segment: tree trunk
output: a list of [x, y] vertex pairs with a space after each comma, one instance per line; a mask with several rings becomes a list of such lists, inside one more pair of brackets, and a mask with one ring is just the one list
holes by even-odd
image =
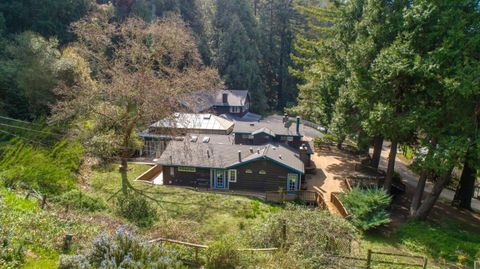
[[384, 189], [388, 192], [390, 192], [390, 189], [392, 184], [394, 173], [396, 156], [397, 152], [397, 146], [398, 142], [396, 140], [392, 140], [391, 142], [390, 151], [388, 159], [388, 163], [385, 181], [384, 184]]
[[360, 130], [358, 134], [357, 141], [357, 147], [359, 151], [363, 154], [368, 154], [369, 148], [369, 141], [371, 141], [369, 137], [367, 135], [363, 130]]
[[459, 184], [456, 190], [454, 198], [452, 202], [453, 205], [465, 209], [472, 210], [471, 205], [471, 201], [473, 197], [476, 179], [476, 168], [471, 166], [468, 159], [466, 159], [464, 165], [462, 173]]
[[410, 208], [410, 216], [414, 216], [420, 206], [424, 191], [427, 179], [427, 177], [428, 173], [426, 171], [422, 170], [413, 196]]
[[446, 185], [447, 185], [451, 178], [451, 174], [453, 169], [453, 167], [452, 167], [443, 175], [438, 179], [433, 188], [431, 193], [427, 196], [416, 212], [412, 217], [413, 219], [424, 220], [425, 220], [438, 199], [442, 191]]
[[383, 146], [383, 137], [379, 135], [378, 135], [374, 137], [373, 146], [373, 152], [371, 162], [371, 166], [376, 169], [378, 169], [379, 164], [382, 150]]

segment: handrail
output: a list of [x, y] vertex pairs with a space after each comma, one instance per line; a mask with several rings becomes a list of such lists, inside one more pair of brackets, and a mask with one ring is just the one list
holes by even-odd
[[331, 195], [331, 201], [335, 206], [341, 215], [345, 218], [350, 215], [349, 214], [348, 211], [341, 201], [337, 196], [338, 193], [332, 192]]
[[[210, 248], [208, 247], [210, 246], [205, 245], [187, 242], [182, 241], [173, 239], [164, 238], [160, 237], [161, 238], [156, 238], [148, 241], [148, 243], [165, 242], [167, 242], [182, 245], [189, 247], [204, 249]], [[271, 247], [273, 248], [240, 248], [236, 250], [241, 251], [250, 251], [254, 252], [259, 251], [257, 252], [268, 251], [275, 251], [279, 249], [275, 247]]]

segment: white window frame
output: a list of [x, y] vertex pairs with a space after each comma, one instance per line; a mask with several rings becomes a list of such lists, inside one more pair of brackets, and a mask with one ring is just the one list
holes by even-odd
[[253, 170], [251, 169], [246, 169], [245, 172], [247, 174], [252, 174], [253, 172]]
[[[235, 169], [229, 169], [228, 172], [228, 178], [229, 182], [231, 182], [236, 183], [237, 181], [237, 170]], [[233, 172], [234, 177], [232, 180], [232, 173]]]
[[266, 170], [262, 170], [264, 169], [260, 170], [259, 171], [258, 173], [262, 175], [266, 175]]

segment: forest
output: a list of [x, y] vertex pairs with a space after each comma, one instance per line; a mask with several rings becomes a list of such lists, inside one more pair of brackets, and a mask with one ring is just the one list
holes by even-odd
[[[363, 257], [373, 249], [404, 255], [410, 264], [418, 255], [433, 262], [428, 268], [471, 268], [480, 257], [480, 219], [478, 210], [480, 157], [480, 1], [475, 0], [142, 0], [4, 0], [0, 2], [0, 220], [0, 268], [350, 268], [351, 264], [343, 263], [333, 258], [339, 256]], [[144, 146], [139, 132], [160, 119], [169, 119], [174, 112], [186, 112], [185, 102], [195, 100], [197, 91], [214, 92], [222, 88], [250, 91], [251, 112], [267, 117], [286, 114], [299, 117], [315, 126], [322, 134], [311, 139], [315, 154], [321, 155], [325, 146], [357, 157], [357, 165], [385, 175], [380, 187], [366, 190], [355, 187], [339, 198], [351, 214], [345, 218], [305, 206], [305, 201], [277, 205], [263, 201], [255, 196], [231, 195], [170, 186], [149, 186], [134, 180], [150, 168], [143, 163], [132, 162], [132, 156]], [[414, 186], [401, 196], [392, 191], [405, 174], [399, 169], [398, 162], [407, 163], [407, 170], [415, 175]], [[157, 237], [208, 245], [202, 252], [180, 245], [152, 244], [147, 241]], [[251, 248], [279, 249], [275, 252], [247, 252]], [[454, 197], [447, 199], [441, 194], [450, 190]], [[369, 268], [392, 268], [380, 263]], [[447, 207], [445, 217], [438, 213]]]

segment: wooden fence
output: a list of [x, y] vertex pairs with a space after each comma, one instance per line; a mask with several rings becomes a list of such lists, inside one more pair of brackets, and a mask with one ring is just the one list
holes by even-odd
[[406, 267], [411, 268], [420, 268], [427, 269], [428, 260], [426, 257], [422, 256], [409, 255], [393, 253], [381, 252], [376, 251], [368, 250], [366, 258], [361, 257], [357, 257], [337, 255], [325, 255], [328, 259], [328, 265], [337, 264], [336, 268], [360, 268], [369, 269], [376, 268], [377, 265], [388, 265], [389, 268], [402, 268]]
[[305, 191], [284, 192], [286, 191], [269, 191], [265, 193], [265, 197], [266, 201], [277, 203], [290, 202], [294, 201], [298, 199], [305, 201], [307, 203], [316, 203], [317, 201], [317, 193], [314, 191], [303, 190]]

